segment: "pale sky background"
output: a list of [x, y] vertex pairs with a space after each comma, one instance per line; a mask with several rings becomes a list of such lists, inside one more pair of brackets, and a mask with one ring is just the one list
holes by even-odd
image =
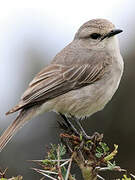
[[[105, 18], [113, 22], [118, 29], [123, 29], [123, 32], [119, 36], [121, 51], [123, 56], [130, 52], [130, 45], [134, 43], [135, 11], [135, 0], [57, 0], [0, 0], [0, 103], [0, 134], [10, 123], [16, 116], [16, 114], [9, 116], [5, 116], [5, 112], [7, 111], [18, 102], [21, 95], [37, 72], [38, 72], [64, 47], [70, 42], [71, 42], [78, 28], [85, 22], [94, 18]], [[43, 149], [44, 145], [44, 139], [40, 143], [41, 137], [47, 137], [46, 144], [56, 138], [55, 136], [51, 135], [50, 127], [56, 122], [53, 114], [49, 113], [49, 114], [39, 117], [40, 121], [33, 121], [20, 131], [6, 148], [0, 155], [0, 166], [12, 168], [15, 169], [10, 173], [14, 176], [13, 172], [21, 174], [22, 166], [24, 170], [22, 173], [26, 174], [31, 172], [25, 167], [29, 165], [23, 164], [26, 159], [39, 158], [37, 151], [38, 148], [36, 143], [42, 147], [42, 156], [44, 153]], [[106, 128], [110, 127], [111, 122], [106, 117], [105, 124], [100, 124], [101, 128], [101, 132]], [[15, 156], [19, 163], [19, 165], [14, 162], [12, 158]], [[21, 152], [22, 157], [18, 154], [24, 146], [26, 142], [25, 149]], [[33, 133], [33, 129], [38, 127], [39, 132]], [[125, 57], [124, 61], [130, 63], [131, 59], [126, 59]], [[30, 175], [25, 179], [31, 179], [31, 174]], [[48, 117], [50, 121], [45, 122]], [[30, 156], [32, 152], [36, 154]], [[122, 130], [126, 132], [126, 128]], [[135, 128], [133, 126], [129, 128]], [[25, 172], [26, 168], [28, 172]], [[36, 147], [33, 149], [29, 148]]]

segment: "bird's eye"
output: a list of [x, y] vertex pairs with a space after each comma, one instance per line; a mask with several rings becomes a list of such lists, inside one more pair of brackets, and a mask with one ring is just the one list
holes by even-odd
[[102, 36], [100, 35], [102, 34], [94, 33], [89, 36], [93, 39], [98, 39]]

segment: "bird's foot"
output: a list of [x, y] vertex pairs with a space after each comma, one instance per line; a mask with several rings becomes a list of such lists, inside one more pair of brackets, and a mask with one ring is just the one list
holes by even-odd
[[91, 140], [93, 142], [101, 142], [103, 138], [103, 134], [100, 134], [96, 132], [91, 136], [88, 136], [86, 133], [85, 138], [86, 141]]
[[76, 121], [78, 125], [81, 130], [82, 135], [83, 137], [86, 141], [90, 140], [94, 142], [97, 142], [102, 140], [103, 138], [103, 134], [100, 134], [96, 132], [91, 136], [87, 135], [81, 124], [79, 120]]
[[91, 136], [88, 136], [82, 126], [79, 120], [74, 121], [77, 123], [79, 129], [78, 131], [76, 127], [75, 129], [75, 126], [71, 123], [71, 119], [73, 119], [73, 117], [69, 118], [62, 114], [60, 114], [64, 121], [62, 122], [58, 121], [59, 124], [61, 128], [65, 130], [66, 131], [71, 131], [69, 132], [76, 134], [74, 135], [81, 137], [82, 135], [82, 138], [86, 141], [91, 140], [93, 142], [98, 142], [102, 141], [103, 137], [103, 134], [100, 134], [96, 132]]

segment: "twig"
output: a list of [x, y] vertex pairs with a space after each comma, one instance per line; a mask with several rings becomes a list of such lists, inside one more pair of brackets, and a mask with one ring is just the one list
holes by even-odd
[[102, 180], [106, 180], [104, 178], [99, 175], [97, 175], [98, 178]]
[[[57, 172], [56, 172], [43, 170], [39, 169], [37, 169], [41, 171], [40, 172], [51, 174], [59, 175], [58, 174]], [[32, 168], [32, 169], [37, 170], [36, 168]]]
[[69, 180], [68, 179], [70, 172], [72, 162], [73, 158], [73, 155], [72, 155], [68, 166], [67, 173], [65, 179], [65, 180]]
[[122, 169], [118, 166], [113, 167], [115, 168], [110, 169], [110, 167], [97, 167], [95, 168], [99, 171], [107, 171], [108, 170], [113, 171], [113, 170], [121, 172], [125, 172], [127, 170], [123, 169]]
[[[55, 160], [47, 159], [47, 161], [58, 162], [58, 161], [62, 162], [70, 160], [71, 159], [67, 159]], [[43, 162], [45, 160], [29, 160], [27, 161], [34, 162]]]
[[135, 180], [135, 175], [134, 175], [130, 173], [130, 176], [134, 178]]
[[32, 168], [32, 169], [41, 174], [53, 180], [57, 180], [57, 179], [52, 177], [45, 173], [44, 174], [44, 170], [36, 169], [37, 168]]
[[43, 177], [39, 180], [44, 180], [46, 178], [44, 177]]
[[61, 167], [69, 163], [70, 159], [69, 160], [60, 165], [60, 167]]
[[58, 159], [58, 175], [60, 179], [60, 180], [64, 180], [62, 174], [60, 164], [60, 146], [58, 145], [57, 155]]
[[[21, 176], [16, 176], [18, 177], [13, 177], [9, 179], [8, 180], [23, 180], [23, 177]], [[3, 180], [7, 180], [8, 179], [3, 178]]]
[[2, 173], [2, 170], [0, 170], [0, 177], [3, 178], [4, 178], [6, 173], [8, 169], [7, 167]]

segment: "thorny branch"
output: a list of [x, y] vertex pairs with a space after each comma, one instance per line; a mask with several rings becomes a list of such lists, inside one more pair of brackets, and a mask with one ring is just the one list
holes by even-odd
[[[79, 131], [79, 134], [77, 130], [71, 123], [67, 122], [59, 122], [59, 125], [63, 131], [60, 135], [61, 144], [56, 145], [52, 144], [50, 148], [48, 149], [47, 156], [44, 160], [30, 160], [40, 166], [40, 170], [39, 168], [30, 168], [37, 172], [43, 175], [44, 176], [40, 179], [43, 180], [46, 178], [53, 180], [77, 180], [75, 176], [72, 173], [72, 163], [76, 164], [81, 171], [83, 179], [86, 180], [98, 180], [96, 179], [106, 180], [101, 176], [100, 172], [105, 171], [109, 171], [107, 170], [114, 171], [123, 172], [124, 174], [122, 179], [116, 179], [119, 180], [128, 180], [135, 179], [135, 177], [133, 174], [129, 174], [131, 178], [128, 178], [126, 174], [127, 174], [126, 170], [122, 169], [118, 166], [115, 163], [114, 158], [117, 154], [118, 149], [118, 145], [114, 145], [114, 149], [111, 153], [106, 143], [103, 142], [103, 135], [101, 134], [95, 133], [92, 137], [94, 138], [90, 139], [85, 139]], [[0, 180], [23, 180], [22, 176], [13, 177], [13, 178], [6, 179], [6, 174], [7, 168], [3, 171], [0, 170]]]
[[[122, 169], [118, 166], [117, 166], [113, 160], [116, 155], [118, 150], [118, 146], [114, 144], [114, 149], [111, 153], [108, 146], [103, 141], [103, 135], [99, 135], [98, 133], [94, 133], [92, 141], [91, 139], [87, 139], [87, 140], [82, 137], [71, 124], [67, 124], [64, 122], [59, 122], [59, 124], [63, 132], [60, 134], [61, 144], [57, 146], [55, 145], [51, 145], [51, 148], [48, 153], [47, 159], [43, 160], [33, 160], [33, 162], [40, 162], [40, 165], [44, 166], [44, 172], [46, 177], [47, 173], [52, 175], [50, 179], [54, 178], [58, 180], [78, 180], [72, 175], [71, 168], [72, 162], [77, 164], [77, 165], [80, 169], [84, 180], [95, 180], [100, 179], [104, 180], [104, 179], [100, 174], [101, 171], [106, 171], [108, 170], [113, 171], [124, 172], [127, 170]], [[127, 177], [128, 176], [124, 175], [122, 180], [126, 180]], [[65, 154], [69, 156], [69, 158], [65, 160]], [[35, 170], [40, 173], [41, 173], [41, 169], [40, 171], [36, 169]], [[51, 174], [52, 172], [57, 174]]]

